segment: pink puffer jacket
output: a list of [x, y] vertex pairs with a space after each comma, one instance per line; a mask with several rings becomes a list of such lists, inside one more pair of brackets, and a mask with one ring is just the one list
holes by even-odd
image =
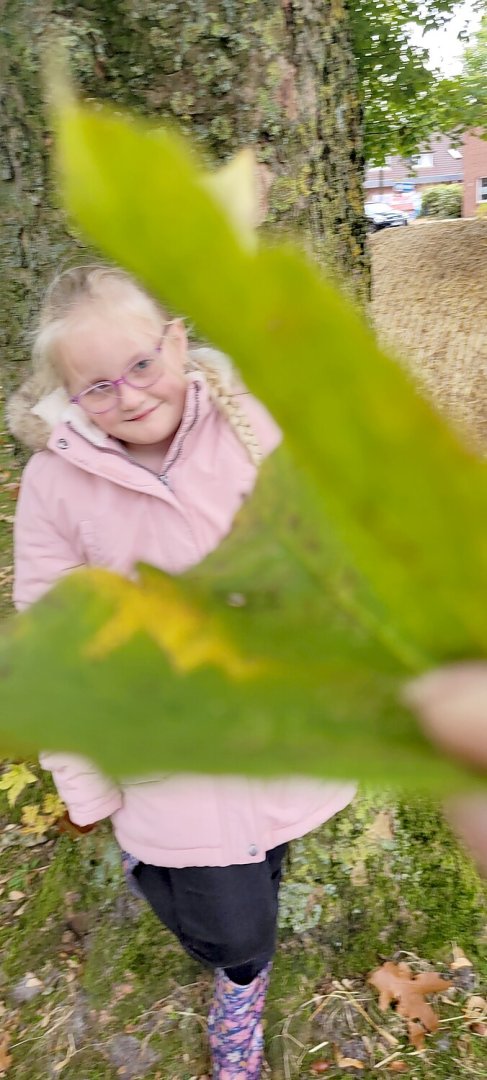
[[[59, 389], [36, 405], [21, 393], [10, 405], [9, 420], [15, 435], [38, 447], [44, 443], [38, 432], [51, 430], [46, 447], [31, 458], [24, 472], [15, 525], [15, 568], [14, 601], [20, 611], [32, 603], [60, 577], [78, 566], [102, 566], [129, 576], [136, 561], [144, 561], [176, 575], [200, 562], [230, 531], [235, 514], [255, 484], [255, 469], [229, 425], [210, 401], [204, 377], [194, 372], [189, 383], [184, 418], [159, 477], [130, 460], [120, 444], [99, 432]], [[145, 778], [115, 784], [87, 761], [69, 754], [43, 753], [41, 762], [51, 773], [75, 823], [85, 825], [110, 816], [119, 845], [145, 863], [173, 867], [240, 864], [262, 860], [271, 847], [305, 834], [345, 807], [354, 795], [354, 785], [293, 779], [267, 781], [188, 775]], [[248, 394], [240, 397], [265, 455], [270, 453], [280, 442], [280, 432], [265, 409]]]

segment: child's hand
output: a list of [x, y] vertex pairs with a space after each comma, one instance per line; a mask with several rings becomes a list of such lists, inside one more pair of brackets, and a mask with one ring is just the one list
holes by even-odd
[[[481, 771], [487, 772], [487, 662], [471, 661], [437, 669], [415, 680], [406, 687], [404, 696], [406, 701], [418, 714], [427, 735], [449, 753], [474, 765]], [[487, 874], [487, 796], [476, 794], [451, 799], [447, 806], [447, 812], [453, 826], [468, 846], [483, 870]]]
[[97, 822], [83, 826], [80, 826], [71, 821], [68, 811], [59, 819], [57, 824], [60, 831], [68, 834], [74, 837], [86, 834], [95, 829], [98, 823]]

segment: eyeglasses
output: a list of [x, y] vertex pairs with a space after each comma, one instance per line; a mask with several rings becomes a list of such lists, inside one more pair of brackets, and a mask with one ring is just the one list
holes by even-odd
[[142, 357], [128, 367], [117, 380], [105, 380], [95, 383], [70, 399], [71, 403], [80, 405], [88, 414], [97, 415], [106, 413], [120, 405], [121, 396], [120, 387], [126, 385], [134, 389], [148, 389], [158, 381], [164, 370], [162, 351], [167, 329], [173, 322], [167, 322], [164, 328], [162, 338], [155, 350], [146, 356]]

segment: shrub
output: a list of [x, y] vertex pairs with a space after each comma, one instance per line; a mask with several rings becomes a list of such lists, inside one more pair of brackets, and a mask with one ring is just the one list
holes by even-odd
[[461, 217], [462, 207], [462, 184], [442, 184], [428, 189], [424, 194], [422, 200], [420, 216], [424, 217], [441, 218], [457, 218]]

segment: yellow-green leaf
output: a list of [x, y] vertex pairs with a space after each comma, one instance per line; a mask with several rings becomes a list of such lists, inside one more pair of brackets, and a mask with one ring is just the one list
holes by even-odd
[[24, 763], [15, 764], [9, 765], [3, 774], [0, 779], [0, 790], [6, 791], [9, 805], [13, 806], [19, 796], [29, 784], [36, 783], [38, 778], [32, 772]]

